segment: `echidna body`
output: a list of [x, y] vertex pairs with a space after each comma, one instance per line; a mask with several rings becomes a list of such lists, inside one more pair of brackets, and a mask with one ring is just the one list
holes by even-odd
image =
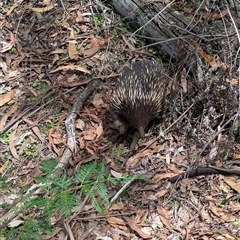
[[110, 110], [117, 114], [120, 118], [124, 118], [129, 124], [138, 129], [141, 137], [144, 137], [144, 130], [145, 128], [151, 120], [159, 116], [162, 111], [166, 88], [167, 82], [162, 70], [162, 66], [158, 63], [153, 60], [142, 60], [132, 63], [130, 67], [125, 67], [122, 74], [119, 78], [114, 91], [111, 98], [110, 105]]

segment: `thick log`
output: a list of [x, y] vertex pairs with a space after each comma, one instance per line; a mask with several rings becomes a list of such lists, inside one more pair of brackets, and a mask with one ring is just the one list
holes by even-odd
[[[227, 6], [227, 4], [220, 1], [211, 12], [202, 14], [196, 11], [196, 16], [192, 13], [194, 17], [188, 18], [162, 3], [163, 1], [128, 0], [127, 0], [107, 0], [107, 2], [113, 6], [119, 14], [123, 16], [136, 30], [136, 33], [156, 44], [155, 46], [173, 59], [177, 59], [179, 61], [186, 60], [184, 55], [185, 45], [193, 45], [188, 53], [195, 50], [198, 45], [192, 43], [197, 42], [199, 43], [202, 49], [208, 48], [213, 50], [212, 54], [219, 53], [219, 49], [224, 49], [220, 54], [220, 58], [225, 60], [226, 53], [224, 50], [231, 40], [235, 41], [234, 46], [238, 45], [236, 38], [236, 31], [229, 16], [238, 19], [237, 13], [240, 8], [239, 4], [235, 2], [235, 6]], [[196, 67], [191, 66], [195, 71]], [[202, 0], [198, 4], [202, 4]], [[200, 15], [203, 19], [199, 19]], [[235, 24], [239, 24], [237, 20]], [[195, 61], [190, 60], [189, 62], [193, 62]], [[229, 13], [227, 10], [229, 7]]]
[[180, 36], [185, 37], [182, 35], [194, 36], [194, 29], [191, 29], [192, 32], [185, 30], [191, 28], [191, 23], [189, 27], [189, 20], [174, 12], [168, 7], [161, 3], [147, 3], [144, 1], [120, 0], [110, 0], [109, 3], [115, 8], [117, 12], [121, 15], [137, 30], [135, 33], [140, 34], [145, 38], [147, 38], [152, 42], [156, 43], [156, 47], [166, 54], [168, 54], [171, 58], [175, 59], [178, 54], [179, 47], [177, 43], [177, 38], [178, 40]]

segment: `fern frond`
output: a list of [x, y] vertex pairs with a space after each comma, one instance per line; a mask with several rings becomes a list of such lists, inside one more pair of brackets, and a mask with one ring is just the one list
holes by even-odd
[[57, 164], [58, 164], [56, 159], [54, 158], [48, 158], [50, 159], [42, 160], [40, 163], [40, 170], [44, 173], [48, 175], [49, 175], [59, 170], [57, 169], [56, 168]]
[[89, 181], [89, 179], [93, 177], [96, 171], [97, 161], [95, 160], [91, 162], [82, 166], [81, 167], [76, 173], [75, 176], [78, 181], [82, 184], [85, 184], [86, 180]]
[[92, 204], [95, 209], [101, 214], [104, 215], [104, 210], [102, 204], [98, 201], [97, 200], [94, 196], [92, 199]]
[[78, 198], [74, 195], [68, 192], [62, 192], [58, 194], [57, 194], [55, 198], [55, 207], [65, 216], [69, 216], [71, 214], [72, 210], [77, 204]]
[[72, 178], [68, 177], [66, 174], [66, 172], [64, 175], [58, 178], [52, 178], [51, 180], [54, 185], [59, 187], [64, 190], [69, 188], [73, 183], [73, 182]]
[[106, 173], [105, 170], [105, 166], [103, 162], [101, 162], [98, 166], [96, 172], [97, 170], [98, 176], [98, 178], [102, 178], [105, 177]]
[[33, 199], [25, 203], [25, 207], [27, 211], [29, 209], [36, 206], [42, 208], [40, 207], [44, 207], [48, 204], [47, 203], [48, 200], [40, 196], [35, 199]]
[[104, 201], [104, 202], [108, 204], [109, 202], [109, 201], [106, 185], [103, 183], [98, 183], [93, 186], [93, 191], [96, 191], [99, 195]]

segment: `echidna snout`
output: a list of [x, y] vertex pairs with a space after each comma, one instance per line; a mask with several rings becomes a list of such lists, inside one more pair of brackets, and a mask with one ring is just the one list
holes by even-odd
[[138, 129], [139, 133], [141, 138], [144, 138], [145, 136], [145, 131], [143, 127], [141, 125]]

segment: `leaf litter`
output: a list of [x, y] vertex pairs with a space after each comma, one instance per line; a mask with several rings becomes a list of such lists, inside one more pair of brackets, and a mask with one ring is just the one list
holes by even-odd
[[[1, 137], [1, 146], [0, 173], [11, 179], [17, 179], [24, 176], [28, 176], [19, 182], [15, 189], [11, 188], [10, 192], [14, 192], [23, 187], [34, 183], [34, 177], [39, 175], [39, 161], [50, 156], [62, 156], [66, 143], [64, 122], [77, 96], [77, 88], [86, 85], [93, 77], [106, 78], [102, 84], [84, 104], [83, 108], [78, 114], [76, 125], [76, 140], [79, 151], [73, 156], [67, 169], [69, 176], [83, 164], [96, 158], [105, 162], [109, 173], [117, 178], [127, 173], [138, 174], [145, 172], [150, 179], [135, 181], [128, 190], [106, 213], [106, 217], [99, 215], [91, 206], [86, 204], [84, 210], [78, 213], [66, 228], [60, 219], [52, 223], [56, 230], [54, 237], [66, 237], [65, 229], [77, 239], [80, 229], [81, 235], [91, 228], [92, 219], [98, 223], [96, 229], [90, 233], [92, 238], [98, 234], [115, 239], [175, 239], [179, 235], [196, 239], [236, 239], [239, 234], [239, 216], [240, 210], [239, 199], [232, 198], [239, 192], [239, 184], [236, 177], [230, 178], [219, 176], [200, 177], [195, 179], [185, 179], [173, 185], [167, 179], [188, 169], [190, 164], [189, 159], [194, 159], [201, 154], [202, 147], [211, 137], [213, 133], [209, 123], [218, 117], [216, 112], [208, 112], [202, 122], [196, 117], [194, 126], [185, 123], [193, 112], [190, 113], [171, 131], [154, 142], [150, 133], [145, 140], [141, 140], [135, 150], [135, 155], [129, 152], [130, 141], [126, 140], [116, 146], [118, 133], [109, 127], [112, 120], [108, 110], [110, 95], [117, 77], [107, 77], [119, 75], [125, 63], [140, 56], [133, 51], [137, 48], [138, 39], [129, 41], [122, 24], [111, 33], [104, 28], [98, 32], [92, 18], [99, 17], [98, 12], [104, 6], [96, 4], [96, 8], [87, 2], [83, 4], [66, 2], [66, 8], [71, 9], [70, 14], [63, 17], [60, 6], [55, 5], [48, 1], [32, 6], [28, 3], [21, 1], [12, 5], [10, 9], [4, 9], [0, 16], [5, 20], [3, 24], [0, 49], [1, 94], [0, 99], [1, 115], [0, 130], [8, 127], [9, 133]], [[209, 160], [219, 158], [219, 153], [224, 152], [224, 134], [209, 146], [208, 153], [200, 157], [199, 162], [204, 165]], [[218, 68], [229, 69], [228, 65], [208, 53], [195, 43], [201, 56], [215, 72]], [[105, 7], [103, 18], [106, 23], [115, 21], [116, 16]], [[233, 160], [239, 164], [240, 143], [233, 147]], [[183, 70], [181, 84], [184, 94], [189, 91], [187, 87], [188, 81]], [[15, 228], [22, 224], [22, 220], [17, 218], [10, 221], [9, 227]], [[160, 132], [159, 126], [155, 123], [148, 133]], [[237, 85], [238, 80], [234, 76], [225, 82]], [[118, 190], [111, 186], [108, 193], [111, 198]], [[26, 109], [30, 110], [14, 123], [16, 116], [23, 113]], [[43, 96], [50, 92], [51, 103]], [[7, 198], [1, 195], [0, 199], [9, 202], [11, 195]], [[23, 10], [28, 8], [29, 22]], [[213, 20], [219, 19], [221, 15], [212, 15]], [[30, 113], [39, 108], [39, 115]], [[6, 214], [5, 209], [0, 209], [0, 215]], [[162, 127], [167, 128], [170, 124], [166, 121]], [[28, 147], [35, 147], [35, 150], [27, 151]], [[17, 35], [13, 34], [18, 24]], [[189, 136], [190, 128], [194, 134]], [[183, 8], [190, 14], [189, 8]], [[203, 128], [199, 122], [206, 124]], [[146, 49], [142, 54], [148, 54]], [[9, 25], [9, 29], [3, 25]], [[184, 129], [185, 133], [178, 129]]]

